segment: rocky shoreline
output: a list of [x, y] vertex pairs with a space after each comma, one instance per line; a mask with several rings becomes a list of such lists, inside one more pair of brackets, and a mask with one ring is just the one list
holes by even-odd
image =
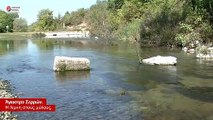
[[205, 45], [207, 46], [203, 45], [199, 45], [198, 47], [190, 48], [185, 47], [182, 49], [184, 52], [191, 53], [191, 54], [196, 53], [196, 58], [203, 59], [213, 59], [213, 46], [211, 45]]
[[[16, 96], [11, 93], [11, 85], [9, 81], [8, 80], [4, 80], [0, 79], [0, 98], [15, 98]], [[0, 112], [0, 120], [17, 120], [17, 116], [12, 114], [12, 112]]]

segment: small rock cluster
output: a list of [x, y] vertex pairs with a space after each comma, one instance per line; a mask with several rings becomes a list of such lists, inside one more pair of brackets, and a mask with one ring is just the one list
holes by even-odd
[[[15, 96], [10, 92], [11, 90], [11, 86], [9, 82], [10, 81], [4, 80], [0, 80], [0, 98], [13, 98], [17, 96]], [[0, 112], [0, 120], [17, 120], [17, 116], [15, 116], [11, 113], [13, 112]]]
[[188, 44], [190, 45], [183, 47], [182, 51], [183, 50], [184, 52], [191, 53], [192, 54], [196, 52], [196, 48], [200, 46], [200, 42], [198, 41], [193, 42], [195, 43], [192, 42]]
[[197, 51], [198, 51], [196, 57], [199, 58], [208, 59], [212, 59], [213, 57], [213, 47], [201, 46], [200, 46]]
[[190, 48], [184, 47], [182, 50], [188, 53], [196, 53], [196, 58], [205, 59], [213, 59], [213, 47], [209, 47], [204, 45], [199, 45], [199, 46], [192, 48]]

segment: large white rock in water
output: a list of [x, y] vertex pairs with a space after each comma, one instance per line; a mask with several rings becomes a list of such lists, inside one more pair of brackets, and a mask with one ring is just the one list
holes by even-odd
[[153, 57], [145, 59], [142, 60], [143, 63], [153, 65], [176, 65], [177, 61], [177, 58], [172, 56], [155, 56], [157, 57]]
[[56, 56], [54, 60], [53, 70], [56, 71], [70, 71], [75, 70], [73, 71], [78, 70], [89, 70], [90, 68], [90, 63], [89, 59], [85, 58], [81, 58], [69, 57], [60, 56]]

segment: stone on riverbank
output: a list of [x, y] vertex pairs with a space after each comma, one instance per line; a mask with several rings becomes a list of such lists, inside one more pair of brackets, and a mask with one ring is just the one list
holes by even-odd
[[198, 51], [196, 55], [197, 58], [204, 59], [213, 59], [213, 47], [202, 46], [198, 48], [197, 51]]
[[213, 54], [200, 54], [202, 53], [196, 55], [197, 58], [206, 59], [213, 59]]
[[143, 63], [153, 65], [176, 65], [177, 61], [177, 58], [172, 56], [155, 56], [157, 57], [153, 57], [145, 59], [142, 60]]
[[[10, 91], [11, 87], [10, 89], [11, 86], [9, 82], [10, 81], [5, 80], [1, 80], [0, 78], [0, 98], [14, 98], [15, 97]], [[13, 112], [0, 112], [0, 120], [17, 120], [17, 116], [15, 116], [11, 113]]]
[[90, 63], [89, 59], [85, 58], [81, 58], [69, 57], [60, 56], [56, 56], [54, 60], [53, 70], [56, 71], [72, 71], [85, 70], [89, 70], [90, 68]]

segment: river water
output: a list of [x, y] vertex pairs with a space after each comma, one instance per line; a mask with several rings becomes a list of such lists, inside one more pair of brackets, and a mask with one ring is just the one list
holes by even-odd
[[[92, 42], [80, 40], [75, 41], [67, 40], [0, 40], [0, 77], [9, 80], [14, 87], [14, 92], [20, 97], [35, 98], [47, 98], [48, 104], [56, 104], [56, 112], [50, 113], [46, 112], [42, 113], [37, 112], [33, 113], [27, 112], [13, 113], [18, 115], [19, 120], [97, 120], [186, 120], [213, 120], [213, 61], [201, 60], [196, 59], [194, 54], [189, 55], [179, 50], [171, 50], [159, 48], [142, 49], [141, 54], [144, 58], [159, 55], [169, 55], [176, 56], [178, 61], [177, 66], [154, 66], [138, 64], [134, 46], [125, 44], [122, 46], [111, 47], [97, 44], [96, 42]], [[74, 57], [85, 57], [90, 59], [91, 63], [91, 71], [66, 72], [60, 73], [52, 71], [54, 57], [58, 55]]]

